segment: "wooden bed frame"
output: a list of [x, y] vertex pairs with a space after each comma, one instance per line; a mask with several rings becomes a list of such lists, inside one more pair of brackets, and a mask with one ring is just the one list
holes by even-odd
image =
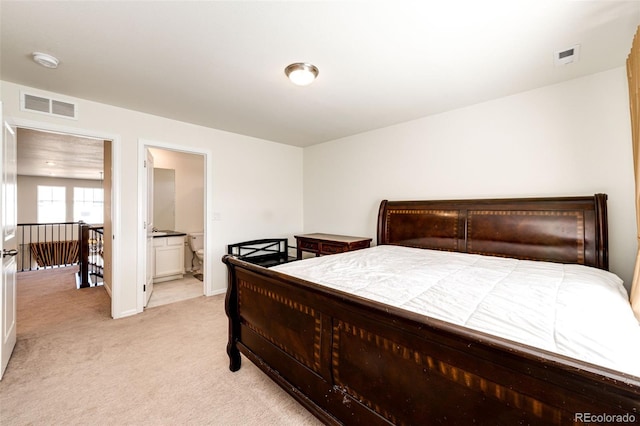
[[[640, 421], [640, 379], [601, 367], [327, 288], [249, 263], [228, 255], [223, 258], [228, 267], [229, 286], [226, 297], [226, 311], [229, 318], [229, 339], [227, 348], [232, 372], [240, 369], [242, 353], [303, 405], [326, 424], [573, 424], [594, 415], [625, 416], [627, 420]], [[378, 244], [391, 244], [587, 265], [608, 269], [606, 195], [597, 194], [590, 197], [485, 200], [381, 202], [378, 221]]]

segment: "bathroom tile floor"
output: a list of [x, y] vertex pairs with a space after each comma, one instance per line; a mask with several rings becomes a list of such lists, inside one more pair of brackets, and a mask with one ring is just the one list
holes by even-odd
[[151, 308], [192, 298], [203, 296], [204, 292], [203, 287], [203, 282], [199, 280], [189, 273], [185, 274], [183, 279], [169, 281], [157, 283], [154, 284], [154, 290], [147, 306], [147, 308]]

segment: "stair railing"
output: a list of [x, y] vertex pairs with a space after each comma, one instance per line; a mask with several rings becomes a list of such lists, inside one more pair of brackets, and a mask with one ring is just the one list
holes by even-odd
[[18, 224], [18, 268], [19, 272], [73, 265], [79, 262], [80, 233], [79, 222], [59, 222], [57, 223], [28, 223]]
[[80, 234], [79, 273], [80, 279], [79, 287], [82, 288], [88, 287], [102, 283], [104, 267], [103, 254], [103, 250], [104, 244], [103, 239], [103, 225], [93, 226], [80, 222]]
[[17, 268], [18, 272], [30, 271], [75, 265], [79, 265], [78, 278], [78, 287], [83, 288], [102, 283], [104, 266], [103, 257], [103, 225], [91, 225], [81, 222], [35, 223], [18, 224], [18, 264]]

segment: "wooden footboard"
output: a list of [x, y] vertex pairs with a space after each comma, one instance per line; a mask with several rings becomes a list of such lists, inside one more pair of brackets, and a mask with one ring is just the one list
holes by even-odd
[[225, 256], [223, 260], [228, 266], [229, 276], [226, 309], [229, 320], [229, 341], [227, 349], [232, 372], [240, 368], [242, 353], [321, 420], [328, 424], [542, 424], [572, 424], [589, 419], [623, 418], [634, 423], [640, 421], [640, 379], [561, 356], [356, 297]]

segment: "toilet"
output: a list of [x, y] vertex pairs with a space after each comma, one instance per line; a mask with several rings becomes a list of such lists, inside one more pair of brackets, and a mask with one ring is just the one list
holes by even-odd
[[[189, 241], [189, 245], [194, 255], [193, 262], [192, 260], [193, 271], [203, 273], [204, 271], [204, 235], [203, 231], [198, 233], [192, 233], [188, 235]], [[200, 266], [196, 267], [193, 264], [196, 259], [198, 260]]]

